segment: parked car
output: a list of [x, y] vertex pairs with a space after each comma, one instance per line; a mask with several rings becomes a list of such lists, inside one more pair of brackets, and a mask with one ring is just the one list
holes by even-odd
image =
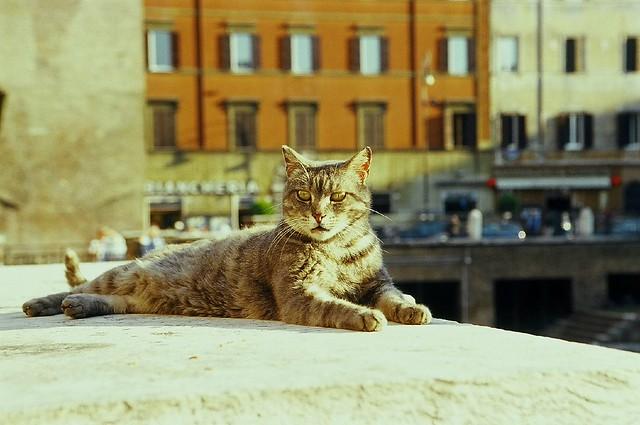
[[640, 236], [640, 218], [631, 218], [627, 217], [625, 218], [620, 218], [614, 219], [611, 228], [611, 234], [621, 236]]
[[496, 239], [500, 238], [511, 239], [523, 239], [526, 237], [526, 233], [518, 223], [510, 222], [496, 222], [494, 223], [487, 223], [483, 226], [482, 237], [489, 239]]

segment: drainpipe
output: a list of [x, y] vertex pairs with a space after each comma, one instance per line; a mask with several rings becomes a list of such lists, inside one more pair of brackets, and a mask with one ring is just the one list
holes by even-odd
[[202, 24], [201, 7], [202, 9], [201, 0], [194, 0], [194, 8], [195, 32], [194, 30], [195, 44], [196, 86], [196, 100], [198, 139], [198, 144], [200, 149], [204, 149], [205, 145], [205, 140], [204, 113], [203, 88], [204, 70], [202, 60], [201, 30]]
[[543, 99], [543, 0], [538, 0], [537, 5], [537, 44], [536, 48], [537, 66], [537, 96], [536, 100], [537, 114], [537, 132], [538, 130], [537, 140], [534, 149], [536, 159], [542, 160], [544, 156], [544, 125], [542, 115], [543, 109], [542, 105]]
[[411, 52], [410, 57], [410, 66], [412, 71], [411, 92], [412, 101], [411, 106], [411, 110], [413, 118], [412, 123], [412, 145], [415, 149], [419, 144], [419, 139], [420, 113], [419, 100], [420, 84], [422, 71], [418, 67], [417, 49], [416, 0], [411, 0], [410, 2], [409, 31], [410, 29], [409, 40]]

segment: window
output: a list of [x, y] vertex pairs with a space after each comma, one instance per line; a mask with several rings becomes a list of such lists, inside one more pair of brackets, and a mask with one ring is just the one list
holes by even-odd
[[569, 113], [558, 116], [557, 121], [557, 134], [558, 148], [567, 151], [577, 151], [591, 148], [593, 140], [593, 119], [592, 115], [585, 113]]
[[518, 72], [518, 38], [514, 36], [505, 36], [503, 37], [499, 37], [497, 41], [497, 72]]
[[572, 73], [583, 72], [585, 68], [584, 40], [581, 38], [567, 38], [565, 41], [565, 73]]
[[257, 145], [257, 103], [247, 102], [240, 102], [238, 103], [229, 103], [227, 106], [228, 114], [230, 146], [234, 149], [239, 150], [254, 150]]
[[476, 116], [475, 112], [469, 111], [465, 111], [463, 112], [454, 112], [452, 117], [453, 125], [453, 145], [457, 148], [475, 148], [476, 144]]
[[158, 150], [167, 149], [175, 149], [176, 145], [176, 121], [177, 103], [170, 101], [150, 101], [149, 108], [151, 113], [152, 127], [152, 136], [153, 148]]
[[527, 145], [526, 126], [526, 118], [524, 115], [512, 114], [500, 114], [501, 138], [501, 147], [505, 149], [517, 149], [521, 150], [525, 149]]
[[377, 35], [370, 35], [366, 34], [351, 40], [351, 47], [350, 51], [351, 67], [352, 71], [360, 73], [364, 75], [377, 75], [388, 71], [388, 38]]
[[167, 30], [149, 30], [147, 33], [147, 58], [148, 70], [151, 72], [171, 72], [178, 68], [178, 37], [177, 33]]
[[252, 72], [255, 68], [253, 51], [254, 53], [254, 45], [253, 47], [254, 38], [252, 34], [246, 33], [232, 33], [230, 39], [230, 49], [231, 71], [235, 73], [243, 73]]
[[291, 36], [291, 71], [295, 74], [310, 74], [313, 70], [313, 42], [310, 35], [302, 34], [295, 34]]
[[289, 144], [297, 149], [301, 151], [313, 151], [316, 147], [316, 117], [317, 105], [313, 103], [296, 103], [289, 105]]
[[617, 132], [618, 146], [622, 149], [640, 149], [640, 111], [633, 111], [631, 112], [623, 112], [618, 114], [617, 119]]
[[251, 73], [260, 68], [260, 40], [258, 36], [246, 31], [237, 31], [220, 37], [219, 42], [220, 65], [222, 69], [231, 71], [233, 73], [243, 74], [244, 73]]
[[462, 35], [454, 35], [442, 40], [440, 46], [440, 60], [441, 70], [451, 75], [459, 76], [463, 76], [473, 72], [475, 65], [475, 52], [473, 39]]
[[638, 58], [638, 37], [629, 37], [625, 40], [624, 49], [624, 53], [623, 58], [624, 61], [623, 68], [625, 72], [633, 72], [638, 71], [639, 67]]
[[362, 103], [358, 105], [358, 139], [359, 147], [369, 146], [375, 150], [381, 150], [385, 148], [385, 132], [384, 117], [386, 109], [386, 104], [382, 103]]
[[290, 71], [294, 74], [299, 75], [303, 75], [310, 74], [317, 71], [320, 67], [319, 37], [308, 34], [300, 33], [295, 33], [282, 38], [280, 49], [280, 58], [281, 68], [286, 71]]

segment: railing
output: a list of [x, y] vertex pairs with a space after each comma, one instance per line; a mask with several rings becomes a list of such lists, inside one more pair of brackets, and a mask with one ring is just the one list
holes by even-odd
[[52, 244], [24, 245], [14, 244], [16, 245], [5, 245], [0, 248], [0, 262], [6, 265], [42, 264], [53, 263], [58, 263], [63, 261], [65, 252], [68, 248], [74, 249], [82, 261], [88, 261], [90, 257], [85, 244], [70, 243], [68, 244]]

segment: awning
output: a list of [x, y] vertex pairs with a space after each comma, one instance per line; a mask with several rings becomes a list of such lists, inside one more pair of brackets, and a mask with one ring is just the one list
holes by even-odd
[[607, 175], [595, 175], [593, 176], [542, 176], [538, 177], [534, 176], [526, 177], [500, 177], [496, 178], [496, 188], [499, 190], [514, 190], [537, 189], [606, 189], [611, 188], [611, 177]]

